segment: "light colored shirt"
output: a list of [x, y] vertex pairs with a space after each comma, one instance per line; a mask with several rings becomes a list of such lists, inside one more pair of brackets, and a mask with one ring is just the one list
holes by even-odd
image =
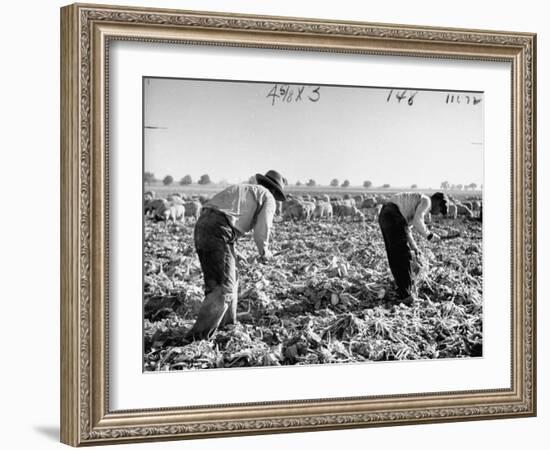
[[424, 215], [431, 210], [431, 200], [428, 196], [414, 192], [406, 192], [397, 194], [391, 197], [390, 201], [398, 206], [399, 210], [406, 220], [409, 227], [414, 227], [422, 236], [427, 237], [429, 233], [424, 221]]
[[260, 254], [263, 256], [268, 249], [270, 232], [272, 226], [276, 208], [276, 200], [269, 190], [261, 185], [240, 184], [230, 186], [217, 194], [205, 204], [206, 208], [214, 208], [222, 212], [227, 215], [233, 227], [237, 229], [242, 235], [254, 229], [254, 239]]

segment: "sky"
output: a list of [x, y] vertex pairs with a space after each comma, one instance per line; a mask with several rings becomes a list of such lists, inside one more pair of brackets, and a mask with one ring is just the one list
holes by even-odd
[[419, 90], [387, 87], [382, 88], [291, 84], [156, 78], [145, 78], [143, 87], [144, 169], [161, 179], [170, 174], [176, 181], [189, 173], [195, 182], [202, 174], [209, 174], [213, 181], [242, 182], [252, 175], [276, 169], [291, 183], [313, 179], [320, 185], [328, 185], [332, 179], [349, 180], [352, 186], [360, 185], [367, 179], [377, 186], [388, 183], [393, 187], [404, 187], [416, 184], [420, 187], [439, 187], [443, 180], [455, 184], [483, 183], [484, 102], [482, 93]]

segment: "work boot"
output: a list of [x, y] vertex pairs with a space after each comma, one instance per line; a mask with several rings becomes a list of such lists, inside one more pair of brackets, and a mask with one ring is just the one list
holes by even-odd
[[187, 335], [188, 338], [197, 339], [209, 339], [219, 326], [228, 308], [228, 304], [224, 301], [224, 297], [221, 291], [221, 287], [217, 287], [215, 290], [207, 294], [199, 312], [197, 320]]

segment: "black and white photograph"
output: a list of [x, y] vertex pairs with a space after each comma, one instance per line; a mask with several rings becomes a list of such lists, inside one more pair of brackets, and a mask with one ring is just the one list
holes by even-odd
[[282, 80], [269, 82], [143, 77], [143, 372], [353, 363], [483, 357], [483, 238], [484, 92], [417, 88], [413, 86], [363, 86], [300, 84]]

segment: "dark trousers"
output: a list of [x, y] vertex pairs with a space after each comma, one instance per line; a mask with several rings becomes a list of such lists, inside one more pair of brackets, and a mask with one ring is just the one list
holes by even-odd
[[389, 264], [392, 273], [397, 286], [398, 294], [399, 298], [404, 298], [410, 295], [414, 283], [411, 269], [412, 253], [408, 240], [408, 235], [409, 231], [407, 222], [401, 213], [397, 205], [393, 203], [387, 203], [382, 208], [380, 212], [378, 221], [382, 232]]
[[209, 208], [204, 208], [195, 226], [194, 237], [196, 249], [204, 276], [205, 290], [205, 297], [195, 323], [189, 334], [191, 338], [200, 339], [209, 338], [218, 327], [230, 323], [236, 323], [238, 280], [234, 244], [238, 237], [238, 232], [234, 229], [225, 215], [219, 211]]

